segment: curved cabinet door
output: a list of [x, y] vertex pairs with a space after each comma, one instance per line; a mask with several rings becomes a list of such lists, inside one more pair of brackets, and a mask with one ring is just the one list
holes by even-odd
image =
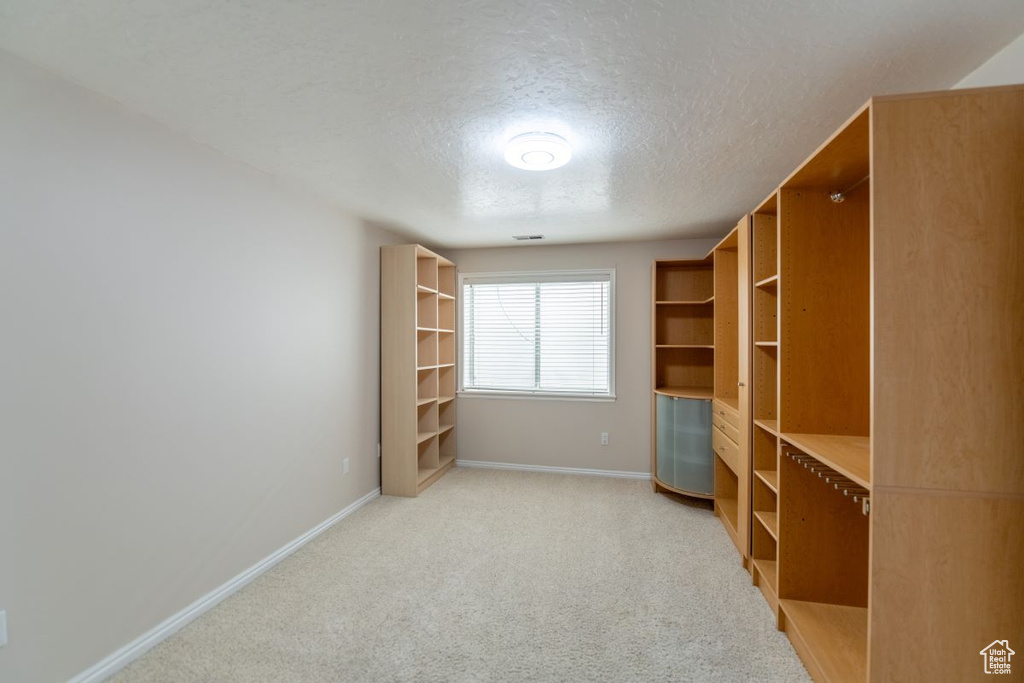
[[663, 483], [676, 489], [710, 496], [714, 492], [712, 447], [711, 440], [711, 402], [707, 400], [678, 398], [658, 394], [656, 419], [657, 437], [657, 477]]

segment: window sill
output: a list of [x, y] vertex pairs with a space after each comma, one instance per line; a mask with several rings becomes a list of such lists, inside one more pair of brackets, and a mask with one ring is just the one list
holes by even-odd
[[605, 395], [558, 393], [546, 393], [540, 392], [536, 393], [470, 390], [472, 391], [461, 390], [456, 393], [459, 398], [478, 398], [499, 399], [532, 400], [578, 401], [589, 402], [614, 402], [616, 398], [615, 394]]

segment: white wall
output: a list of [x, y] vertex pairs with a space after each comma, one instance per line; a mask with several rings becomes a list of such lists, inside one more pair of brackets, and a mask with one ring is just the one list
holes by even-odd
[[[378, 486], [378, 246], [398, 239], [276, 184], [271, 179], [9, 55], [0, 52], [0, 505], [0, 609], [7, 609], [10, 643], [0, 651], [0, 681], [57, 681], [74, 675]], [[351, 458], [351, 474], [342, 477], [343, 457]]]
[[958, 83], [953, 88], [967, 88], [1017, 84], [1024, 83], [1024, 33], [1015, 40], [993, 56], [981, 66]]
[[[446, 253], [463, 273], [544, 270], [616, 268], [616, 400], [612, 402], [461, 397], [458, 402], [457, 458], [467, 460], [641, 472], [650, 472], [650, 407], [651, 396], [650, 359], [650, 264], [656, 258], [702, 258], [718, 239], [553, 246], [532, 245], [506, 248], [455, 250]], [[599, 445], [602, 430], [610, 435], [609, 446]]]

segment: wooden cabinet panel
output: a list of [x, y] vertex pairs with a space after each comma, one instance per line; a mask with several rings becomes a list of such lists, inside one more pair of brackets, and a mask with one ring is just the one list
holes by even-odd
[[874, 480], [878, 485], [1024, 494], [1024, 124], [1024, 88], [1013, 87], [916, 99], [877, 99], [872, 107], [873, 157], [874, 402]]
[[1011, 646], [1024, 645], [1024, 498], [985, 497], [876, 489], [872, 499], [872, 518], [870, 610], [871, 643], [869, 657], [871, 681], [951, 681], [986, 680], [979, 651], [995, 639], [1009, 639]]

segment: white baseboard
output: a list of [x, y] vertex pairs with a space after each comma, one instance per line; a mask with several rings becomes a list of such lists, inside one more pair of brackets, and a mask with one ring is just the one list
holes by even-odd
[[71, 679], [68, 683], [97, 683], [106, 679], [159, 643], [258, 577], [335, 524], [381, 495], [382, 490], [378, 487], [321, 523], [290, 542], [139, 637]]
[[650, 480], [651, 474], [647, 472], [636, 472], [581, 468], [529, 465], [457, 459], [455, 463], [457, 467], [526, 471], [537, 472], [585, 475], [638, 480]]

